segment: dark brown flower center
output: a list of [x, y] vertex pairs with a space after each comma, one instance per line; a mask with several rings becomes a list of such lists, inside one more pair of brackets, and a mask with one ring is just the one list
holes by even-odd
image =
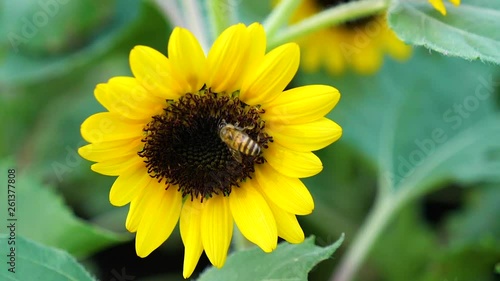
[[235, 149], [222, 140], [220, 133], [221, 128], [226, 124], [232, 125], [239, 130], [235, 133], [242, 134], [251, 145], [257, 145], [262, 149], [267, 148], [267, 143], [273, 139], [264, 132], [265, 122], [260, 117], [264, 110], [256, 106], [249, 106], [238, 99], [238, 91], [231, 96], [224, 93], [215, 93], [208, 89], [204, 88], [197, 93], [184, 95], [177, 100], [167, 100], [167, 106], [162, 114], [153, 117], [152, 121], [144, 128], [144, 149], [139, 152], [139, 156], [144, 158], [149, 174], [160, 182], [165, 181], [167, 189], [170, 184], [178, 186], [180, 192], [185, 196], [189, 194], [194, 198], [200, 195], [202, 200], [216, 194], [229, 195], [232, 188], [251, 177], [254, 171], [254, 165], [264, 163], [265, 160], [261, 154], [252, 156], [244, 153], [245, 144], [240, 145], [244, 148]]
[[[367, 23], [371, 21], [376, 17], [372, 16], [368, 16], [366, 17], [361, 18], [354, 20], [348, 21], [342, 24], [344, 27], [353, 29], [361, 27], [367, 24]], [[323, 9], [331, 8], [332, 7], [346, 3], [350, 2], [354, 2], [358, 0], [315, 0], [319, 7]]]

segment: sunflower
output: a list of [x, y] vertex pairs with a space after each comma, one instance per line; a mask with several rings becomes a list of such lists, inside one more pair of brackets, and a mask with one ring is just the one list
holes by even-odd
[[[443, 2], [443, 0], [428, 0], [435, 9], [439, 11], [442, 15], [446, 15], [447, 13], [446, 8]], [[456, 6], [460, 5], [460, 0], [449, 0], [450, 2]]]
[[[381, 67], [385, 53], [398, 60], [403, 60], [408, 58], [411, 53], [411, 48], [398, 39], [392, 30], [388, 28], [384, 15], [371, 16], [321, 30], [306, 36], [297, 41], [300, 45], [302, 49], [302, 60], [301, 65], [304, 70], [309, 72], [316, 71], [319, 67], [323, 65], [329, 73], [336, 75], [341, 73], [350, 68], [361, 74], [370, 74], [374, 73]], [[346, 0], [304, 0], [290, 20], [294, 23], [318, 13], [323, 10], [348, 1]]]
[[268, 253], [276, 249], [278, 236], [292, 243], [301, 243], [305, 236], [295, 216], [310, 214], [314, 207], [312, 196], [299, 178], [315, 175], [323, 169], [320, 159], [311, 152], [329, 145], [341, 136], [342, 130], [336, 123], [324, 117], [338, 102], [340, 94], [334, 87], [322, 85], [310, 85], [283, 91], [299, 68], [299, 47], [294, 43], [288, 43], [266, 53], [266, 37], [262, 25], [255, 23], [247, 27], [242, 24], [231, 26], [218, 37], [206, 57], [197, 40], [187, 29], [174, 28], [168, 43], [168, 58], [152, 48], [141, 46], [134, 47], [130, 54], [130, 65], [134, 77], [113, 77], [107, 83], [96, 85], [95, 97], [108, 111], [95, 114], [84, 121], [80, 133], [89, 144], [80, 148], [79, 153], [83, 158], [97, 162], [91, 166], [92, 171], [111, 176], [118, 176], [111, 188], [109, 196], [111, 204], [119, 207], [131, 203], [125, 225], [128, 231], [136, 234], [136, 251], [138, 256], [146, 257], [167, 239], [179, 220], [180, 234], [185, 247], [183, 277], [188, 278], [194, 270], [203, 250], [212, 264], [219, 268], [224, 264], [231, 241], [234, 222], [244, 237]]

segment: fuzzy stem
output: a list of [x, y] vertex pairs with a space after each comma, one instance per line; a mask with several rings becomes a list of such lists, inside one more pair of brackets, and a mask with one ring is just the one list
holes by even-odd
[[328, 27], [348, 21], [357, 19], [376, 14], [386, 10], [389, 4], [387, 0], [361, 0], [350, 2], [327, 9], [286, 28], [286, 29], [269, 38], [269, 47], [272, 48], [288, 42], [294, 41], [301, 37], [322, 29]]
[[279, 28], [286, 24], [290, 17], [294, 12], [299, 5], [301, 0], [283, 0], [276, 6], [264, 21], [264, 25], [266, 32], [268, 38], [272, 38]]
[[203, 23], [203, 19], [201, 11], [200, 1], [196, 0], [185, 0], [181, 1], [183, 10], [185, 14], [185, 18], [187, 18], [187, 22], [188, 28], [194, 35], [198, 40], [206, 54], [209, 48], [208, 41], [206, 34], [208, 34], [207, 25]]

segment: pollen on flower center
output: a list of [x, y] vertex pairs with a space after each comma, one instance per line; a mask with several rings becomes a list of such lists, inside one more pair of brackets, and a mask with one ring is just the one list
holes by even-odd
[[166, 188], [171, 184], [177, 185], [184, 196], [189, 194], [194, 198], [201, 195], [201, 200], [208, 198], [215, 194], [229, 195], [232, 187], [237, 186], [251, 176], [254, 171], [254, 165], [264, 163], [265, 160], [262, 155], [251, 156], [242, 154], [240, 161], [235, 158], [226, 143], [222, 141], [219, 132], [222, 122], [235, 125], [245, 129], [244, 133], [257, 143], [263, 149], [267, 148], [267, 143], [273, 139], [264, 132], [265, 122], [259, 117], [264, 111], [256, 106], [249, 106], [238, 99], [237, 92], [232, 95], [213, 93], [210, 89], [204, 88], [197, 93], [184, 95], [177, 100], [167, 100], [167, 106], [162, 114], [154, 116], [144, 129], [145, 137], [141, 140], [145, 143], [143, 150], [139, 152], [139, 156], [143, 157], [151, 177], [157, 178], [159, 182], [165, 180]]

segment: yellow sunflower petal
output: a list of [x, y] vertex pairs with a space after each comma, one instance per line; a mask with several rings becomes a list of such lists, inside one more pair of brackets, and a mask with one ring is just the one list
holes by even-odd
[[[101, 143], [91, 144], [81, 147], [78, 150], [79, 155], [86, 159], [90, 161], [98, 162], [131, 155], [136, 154], [144, 144], [140, 141], [142, 140], [138, 138], [130, 140], [122, 141], [114, 141]], [[105, 147], [114, 142], [116, 145], [112, 147]], [[101, 145], [105, 143], [105, 146]]]
[[137, 80], [131, 77], [116, 77], [111, 79], [105, 84], [101, 84], [97, 85], [94, 93], [97, 100], [109, 111], [130, 119], [137, 120], [142, 120], [149, 119], [160, 112], [165, 105], [164, 100], [150, 94], [139, 84]]
[[127, 204], [133, 200], [138, 194], [140, 194], [143, 188], [151, 182], [151, 178], [144, 163], [136, 162], [126, 170], [115, 181], [111, 188], [109, 195], [109, 199], [111, 204], [115, 206], [123, 206]]
[[156, 191], [152, 188], [148, 188], [150, 183], [146, 187], [142, 189], [136, 197], [131, 201], [128, 214], [127, 213], [126, 223], [125, 225], [128, 231], [132, 232], [132, 233], [137, 231], [139, 225], [141, 220], [145, 214], [147, 214], [145, 210], [149, 207], [146, 205], [149, 201], [146, 199], [150, 197], [146, 194]]
[[165, 185], [156, 181], [151, 181], [147, 188], [153, 189], [153, 192], [146, 193], [145, 196], [146, 204], [147, 208], [144, 213], [137, 230], [136, 241], [136, 252], [139, 257], [146, 257], [154, 250], [160, 246], [170, 235], [178, 221], [181, 210], [182, 202], [182, 197], [180, 192], [178, 192], [176, 187], [172, 186], [165, 191]]
[[300, 226], [295, 215], [287, 212], [273, 204], [274, 203], [269, 203], [269, 207], [270, 207], [276, 220], [278, 232], [278, 236], [284, 239], [290, 243], [300, 243], [304, 241], [304, 235], [303, 231]]
[[215, 41], [208, 55], [208, 72], [210, 76], [207, 84], [215, 92], [219, 92], [226, 91], [230, 93], [241, 87], [242, 74], [245, 70], [248, 61], [248, 57], [251, 48], [250, 43], [251, 38], [249, 36], [244, 25], [242, 24], [238, 24], [230, 27], [223, 32]]
[[460, 2], [462, 1], [458, 0], [448, 0], [456, 6], [460, 5]]
[[130, 119], [126, 119], [115, 113], [105, 112], [93, 114], [85, 120], [81, 126], [81, 133], [83, 138], [90, 143], [129, 139], [141, 138], [143, 133], [143, 128], [145, 124], [141, 123], [131, 123]]
[[338, 90], [330, 86], [322, 85], [311, 85], [307, 86], [299, 87], [285, 91], [280, 95], [271, 103], [263, 104], [265, 111], [263, 117], [266, 121], [285, 124], [298, 124], [310, 122], [318, 119], [326, 115], [336, 105], [340, 98], [340, 94]]
[[446, 9], [444, 5], [443, 0], [428, 0], [436, 10], [438, 10], [442, 15], [446, 15]]
[[207, 64], [204, 52], [200, 44], [190, 31], [184, 28], [176, 27], [171, 34], [168, 45], [168, 55], [173, 68], [181, 76], [184, 81], [182, 89], [183, 93], [193, 93], [199, 91], [207, 79]]
[[268, 149], [265, 150], [263, 155], [270, 165], [278, 172], [286, 176], [298, 178], [303, 178], [312, 176], [318, 173], [322, 170], [322, 164], [319, 158], [311, 152], [299, 152], [288, 149], [276, 143], [271, 143]]
[[201, 237], [201, 221], [202, 205], [198, 198], [191, 200], [188, 198], [185, 202], [182, 208], [179, 225], [181, 237], [185, 248], [184, 256], [183, 273], [184, 278], [188, 278], [193, 272], [198, 262], [203, 250], [203, 247]]
[[243, 235], [250, 241], [256, 244], [265, 252], [271, 252], [277, 247], [277, 228], [275, 219], [266, 201], [260, 193], [256, 190], [255, 181], [247, 181], [240, 187], [233, 188], [229, 197], [230, 208], [236, 224]]
[[158, 97], [165, 99], [175, 99], [184, 94], [182, 84], [178, 83], [181, 81], [179, 74], [175, 72], [172, 68], [171, 62], [161, 53], [149, 47], [143, 46], [135, 46], [130, 53], [130, 58], [129, 56], [131, 70], [137, 80], [144, 88]]
[[224, 265], [232, 236], [233, 227], [233, 223], [227, 197], [220, 195], [215, 195], [204, 202], [201, 217], [201, 240], [206, 254], [210, 261], [215, 267], [220, 268]]
[[288, 43], [276, 48], [264, 56], [260, 64], [253, 69], [244, 79], [242, 85], [240, 95], [241, 100], [248, 104], [253, 105], [268, 103], [275, 99], [285, 88], [294, 76], [298, 68], [300, 57], [298, 44], [293, 43]]
[[[254, 71], [256, 67], [260, 64], [265, 55], [266, 49], [266, 44], [267, 44], [265, 31], [263, 26], [259, 23], [252, 23], [247, 29], [250, 45], [248, 51], [246, 65], [244, 68], [245, 70], [242, 74], [241, 78], [245, 77], [250, 73]], [[239, 83], [237, 90], [241, 87], [241, 83]]]
[[266, 130], [273, 138], [274, 142], [292, 150], [305, 152], [318, 150], [325, 147], [335, 141], [339, 139], [342, 134], [342, 129], [339, 125], [327, 118], [322, 118], [318, 120], [303, 124], [284, 125], [282, 124], [271, 122], [266, 123]]
[[314, 202], [312, 197], [305, 185], [298, 179], [285, 176], [277, 172], [269, 165], [261, 165], [256, 167], [255, 176], [258, 182], [257, 188], [261, 193], [265, 195], [267, 199], [286, 211], [295, 214], [304, 215], [312, 213], [314, 206]]
[[144, 164], [143, 159], [138, 156], [137, 154], [133, 154], [107, 160], [96, 163], [91, 166], [91, 170], [98, 173], [105, 175], [112, 176], [118, 176], [122, 174], [128, 168], [133, 165], [137, 165], [141, 163]]

